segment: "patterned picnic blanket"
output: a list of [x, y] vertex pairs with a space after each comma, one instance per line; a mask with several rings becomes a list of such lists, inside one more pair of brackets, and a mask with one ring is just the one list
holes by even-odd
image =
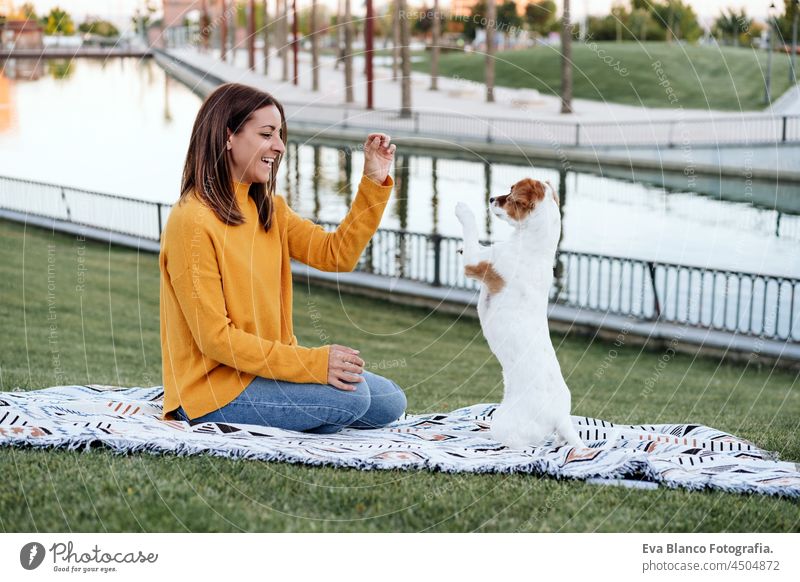
[[777, 454], [762, 450], [747, 440], [698, 424], [618, 425], [592, 418], [573, 416], [573, 421], [588, 448], [542, 446], [520, 450], [508, 449], [487, 435], [496, 403], [477, 404], [446, 413], [408, 414], [384, 429], [345, 429], [333, 435], [312, 434], [253, 425], [205, 423], [192, 426], [182, 421], [161, 421], [163, 390], [162, 386], [125, 388], [97, 385], [76, 385], [21, 392], [0, 392], [0, 446], [62, 447], [74, 450], [105, 446], [118, 453], [141, 452], [183, 455], [206, 453], [226, 457], [370, 469], [426, 469], [446, 472], [503, 473], [515, 472], [608, 482], [639, 482], [692, 490], [715, 489], [733, 492], [800, 497], [800, 465], [778, 460]]

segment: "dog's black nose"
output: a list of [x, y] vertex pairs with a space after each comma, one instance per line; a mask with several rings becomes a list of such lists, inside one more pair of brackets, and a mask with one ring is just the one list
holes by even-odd
[[490, 197], [489, 200], [490, 203], [493, 203], [495, 199], [494, 197]]

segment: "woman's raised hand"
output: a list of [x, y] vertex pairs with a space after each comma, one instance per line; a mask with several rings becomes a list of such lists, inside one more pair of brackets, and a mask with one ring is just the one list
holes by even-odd
[[394, 158], [394, 154], [396, 150], [396, 144], [390, 144], [390, 136], [382, 133], [371, 133], [368, 136], [364, 145], [365, 157], [363, 173], [368, 177], [381, 185], [385, 181]]
[[358, 355], [359, 351], [340, 345], [332, 344], [329, 351], [328, 374], [328, 383], [333, 386], [341, 390], [352, 391], [357, 390], [354, 385], [362, 381], [364, 377], [357, 375], [363, 373], [363, 367], [365, 363]]

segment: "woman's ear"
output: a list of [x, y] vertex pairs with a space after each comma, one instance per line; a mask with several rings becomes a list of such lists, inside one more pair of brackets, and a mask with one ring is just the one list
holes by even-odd
[[226, 148], [227, 150], [231, 150], [232, 146], [231, 141], [232, 131], [228, 128], [226, 128], [226, 134], [227, 132], [226, 141]]

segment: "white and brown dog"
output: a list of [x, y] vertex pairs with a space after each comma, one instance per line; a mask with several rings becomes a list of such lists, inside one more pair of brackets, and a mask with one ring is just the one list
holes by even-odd
[[554, 445], [567, 444], [577, 447], [585, 446], [570, 420], [571, 396], [563, 377], [549, 333], [547, 314], [549, 292], [553, 282], [553, 265], [561, 228], [558, 196], [550, 184], [531, 179], [523, 179], [512, 186], [509, 193], [489, 200], [492, 213], [516, 228], [510, 240], [487, 247], [480, 246], [475, 216], [465, 203], [458, 202], [455, 212], [463, 227], [465, 275], [481, 282], [478, 311], [483, 332], [492, 351], [502, 366], [504, 385], [504, 395], [501, 403], [492, 416], [491, 437], [511, 448], [540, 447], [555, 433]]

